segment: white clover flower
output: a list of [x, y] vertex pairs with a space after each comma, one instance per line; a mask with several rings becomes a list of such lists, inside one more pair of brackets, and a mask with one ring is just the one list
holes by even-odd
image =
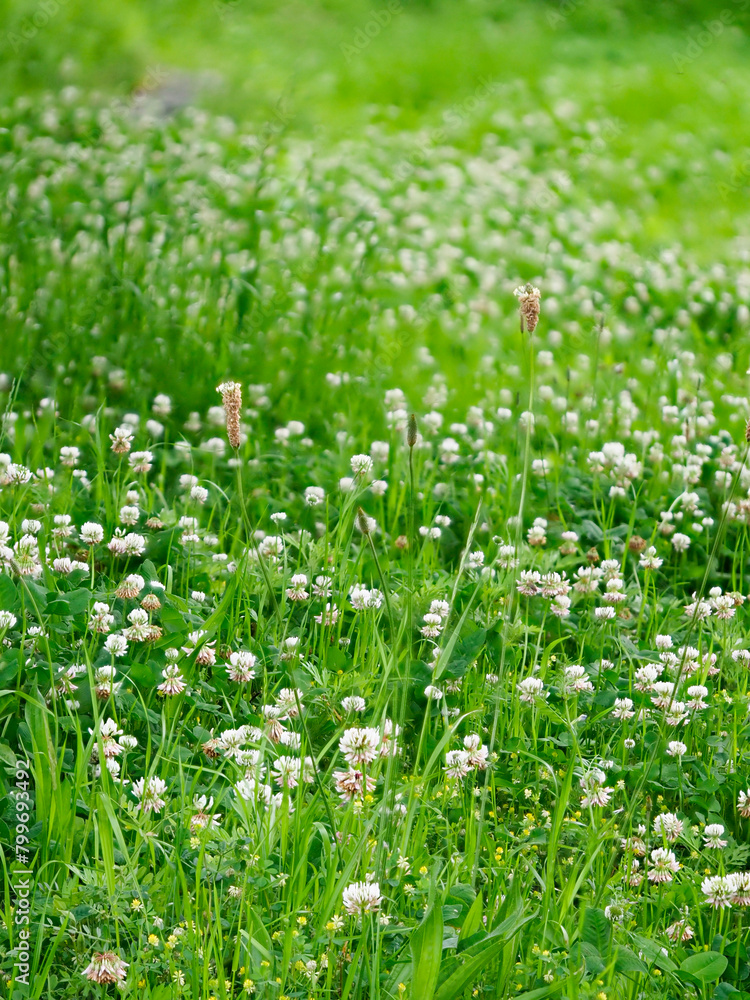
[[701, 884], [701, 890], [706, 898], [705, 902], [715, 909], [729, 908], [732, 904], [732, 899], [735, 889], [734, 881], [731, 875], [725, 876], [716, 875], [705, 878]]
[[81, 527], [79, 533], [79, 537], [84, 544], [91, 545], [95, 545], [101, 543], [104, 537], [104, 530], [102, 526], [95, 522], [85, 522]]
[[357, 696], [348, 696], [341, 700], [341, 707], [347, 712], [364, 712], [366, 707], [366, 703], [364, 698]]
[[382, 898], [379, 883], [372, 881], [351, 883], [343, 890], [342, 903], [344, 910], [352, 916], [360, 916], [365, 913], [378, 911]]
[[528, 677], [518, 683], [517, 687], [521, 701], [532, 704], [538, 699], [547, 697], [547, 693], [544, 690], [544, 683], [540, 678], [534, 677]]
[[373, 464], [373, 460], [369, 455], [363, 454], [359, 454], [352, 457], [350, 461], [351, 469], [355, 476], [362, 476], [366, 475], [372, 470]]
[[108, 636], [104, 644], [104, 649], [114, 657], [121, 657], [126, 653], [128, 645], [126, 636], [118, 634], [114, 634]]
[[226, 670], [231, 681], [238, 683], [247, 683], [255, 678], [255, 672], [254, 668], [257, 661], [257, 657], [249, 651], [242, 650], [231, 653], [229, 659], [229, 665]]
[[720, 824], [710, 824], [705, 827], [703, 838], [707, 847], [715, 849], [722, 849], [727, 846], [728, 841], [721, 838], [724, 832], [724, 826]]
[[304, 494], [305, 501], [308, 506], [315, 506], [323, 502], [325, 498], [325, 492], [321, 487], [310, 486], [305, 489]]
[[690, 547], [691, 539], [683, 533], [676, 532], [670, 539], [672, 545], [675, 551], [679, 553], [685, 552]]
[[339, 750], [348, 763], [353, 766], [371, 763], [379, 756], [382, 742], [380, 730], [372, 727], [352, 728], [345, 731], [339, 742]]
[[166, 792], [167, 784], [163, 779], [154, 776], [147, 779], [143, 777], [132, 783], [131, 792], [139, 801], [140, 806], [144, 812], [160, 812], [164, 807], [166, 803], [163, 797]]
[[649, 867], [648, 876], [649, 880], [656, 883], [672, 882], [673, 878], [673, 874], [680, 870], [681, 866], [677, 861], [674, 852], [663, 848], [657, 848], [652, 850], [650, 855], [651, 863]]

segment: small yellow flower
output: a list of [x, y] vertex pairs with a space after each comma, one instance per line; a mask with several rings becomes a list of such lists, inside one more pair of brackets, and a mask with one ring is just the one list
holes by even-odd
[[419, 872], [422, 876], [424, 876], [428, 874], [428, 868], [424, 865], [420, 867]]
[[153, 933], [148, 936], [148, 943], [154, 946], [159, 945], [159, 938]]
[[297, 918], [297, 922], [299, 926], [306, 926], [307, 922], [307, 918], [304, 916], [300, 916]]
[[130, 905], [132, 911], [138, 911], [142, 909], [143, 905], [141, 900], [137, 898], [133, 898]]
[[398, 991], [401, 996], [405, 993], [407, 988], [405, 984], [401, 981], [398, 985]]
[[145, 988], [146, 984], [146, 980], [142, 978], [138, 980], [137, 985], [140, 988]]

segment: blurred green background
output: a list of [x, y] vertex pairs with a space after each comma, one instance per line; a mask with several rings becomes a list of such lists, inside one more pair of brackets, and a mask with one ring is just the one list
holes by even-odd
[[[438, 125], [489, 81], [516, 85], [520, 103], [547, 108], [554, 100], [571, 99], [584, 116], [617, 122], [612, 151], [625, 161], [634, 150], [664, 176], [647, 179], [654, 192], [654, 210], [643, 221], [645, 241], [681, 240], [709, 259], [720, 242], [738, 231], [738, 219], [746, 214], [750, 163], [750, 118], [746, 107], [750, 89], [749, 0], [726, 0], [724, 6], [699, 0], [514, 0], [313, 0], [275, 3], [268, 0], [126, 0], [113, 4], [98, 4], [85, 0], [2, 0], [0, 99], [4, 102], [72, 85], [101, 94], [126, 100], [142, 91], [158, 94], [168, 108], [191, 102], [244, 123], [252, 122], [272, 136], [285, 132], [331, 143], [343, 137], [362, 137], [372, 122], [397, 131]], [[715, 167], [701, 184], [690, 176], [693, 166], [680, 152], [680, 137], [701, 135]], [[614, 189], [606, 195], [627, 200], [627, 192]], [[480, 114], [474, 138], [479, 141], [483, 127]], [[460, 140], [471, 147], [471, 134]]]
[[[323, 372], [338, 370], [343, 355], [353, 373], [371, 362], [359, 356], [408, 325], [397, 310], [419, 309], [437, 298], [442, 312], [412, 345], [407, 336], [389, 362], [394, 371], [423, 370], [414, 351], [429, 344], [455, 376], [455, 353], [472, 341], [461, 370], [471, 383], [482, 352], [498, 355], [495, 324], [488, 310], [475, 315], [477, 335], [466, 332], [465, 298], [478, 284], [477, 269], [499, 267], [490, 294], [513, 311], [510, 282], [531, 274], [563, 298], [565, 316], [589, 350], [589, 319], [579, 325], [578, 302], [604, 303], [644, 337], [687, 307], [695, 338], [737, 337], [735, 351], [746, 341], [745, 321], [726, 321], [727, 300], [744, 302], [750, 281], [750, 114], [750, 0], [647, 2], [632, 0], [306, 0], [126, 0], [110, 5], [73, 0], [1, 0], [0, 166], [0, 320], [0, 371], [36, 370], [39, 395], [79, 391], [69, 367], [94, 349], [143, 384], [142, 345], [160, 341], [161, 360], [148, 365], [155, 385], [178, 372], [213, 396], [215, 381], [201, 379], [207, 365], [220, 381], [233, 366], [257, 379], [305, 369], [314, 346]], [[657, 293], [669, 299], [648, 313], [631, 300], [645, 272], [656, 272]], [[435, 247], [443, 241], [461, 247], [458, 260], [446, 266]], [[376, 237], [352, 275], [358, 233]], [[424, 229], [440, 229], [432, 254], [413, 264], [428, 242]], [[309, 270], [299, 269], [311, 240], [322, 248]], [[485, 184], [489, 161], [505, 165]], [[179, 112], [195, 104], [215, 117]]]
[[694, 0], [618, 0], [565, 0], [561, 2], [482, 0], [313, 0], [277, 3], [266, 0], [126, 0], [116, 4], [98, 4], [85, 0], [3, 0], [2, 9], [2, 102], [71, 84], [126, 99], [139, 91], [157, 91], [176, 106], [188, 100], [243, 122], [255, 122], [269, 131], [321, 137], [360, 136], [373, 120], [394, 129], [412, 129], [437, 123], [451, 106], [471, 98], [483, 81], [516, 82], [527, 98], [570, 97], [594, 118], [610, 117], [622, 124], [616, 141], [624, 158], [633, 146], [649, 149], [657, 167], [682, 132], [702, 133], [728, 181], [720, 199], [714, 182], [682, 205], [679, 183], [665, 183], [656, 217], [654, 238], [683, 238], [699, 247], [734, 230], [737, 213], [745, 210], [750, 153], [750, 121], [746, 100], [750, 91], [749, 0], [727, 0], [726, 6]]

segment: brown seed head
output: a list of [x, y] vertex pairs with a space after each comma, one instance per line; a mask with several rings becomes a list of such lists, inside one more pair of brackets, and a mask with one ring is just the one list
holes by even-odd
[[240, 435], [240, 419], [242, 399], [241, 383], [233, 382], [227, 382], [221, 384], [217, 389], [221, 394], [226, 417], [227, 434], [230, 445], [235, 449], [239, 448], [241, 442]]
[[519, 301], [519, 308], [522, 333], [524, 329], [529, 333], [533, 333], [537, 325], [540, 313], [540, 307], [541, 293], [539, 289], [535, 287], [530, 283], [515, 289], [514, 293]]
[[628, 545], [629, 550], [634, 553], [639, 553], [645, 550], [647, 546], [647, 541], [639, 535], [633, 535], [630, 539]]

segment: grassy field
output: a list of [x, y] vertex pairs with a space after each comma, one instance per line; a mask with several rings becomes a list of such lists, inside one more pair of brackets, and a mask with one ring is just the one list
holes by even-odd
[[669, 1000], [749, 997], [750, 812], [748, 587], [750, 298], [748, 58], [745, 0], [716, 11], [697, 4], [380, 4], [127, 3], [111, 9], [52, 1], [4, 8], [0, 92], [0, 759], [0, 992], [12, 1000], [87, 997], [314, 1000]]

